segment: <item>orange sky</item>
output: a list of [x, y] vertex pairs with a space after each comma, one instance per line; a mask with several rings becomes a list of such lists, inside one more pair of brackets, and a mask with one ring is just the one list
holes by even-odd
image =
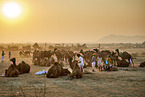
[[[0, 0], [0, 43], [7, 42], [94, 42], [96, 41], [102, 37], [110, 34], [125, 35], [145, 35], [145, 0]], [[9, 1], [13, 1], [17, 2], [21, 5], [23, 9], [23, 13], [18, 18], [14, 19], [10, 19], [4, 16], [1, 11], [1, 8], [4, 3]]]

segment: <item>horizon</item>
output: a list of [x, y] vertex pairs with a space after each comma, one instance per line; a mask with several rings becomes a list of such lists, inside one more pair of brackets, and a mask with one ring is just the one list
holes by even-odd
[[[145, 36], [145, 12], [144, 14], [145, 8], [145, 0], [110, 0], [112, 1], [104, 0], [81, 0], [77, 1], [73, 0], [57, 0], [53, 1], [49, 0], [42, 0], [44, 1], [36, 0], [0, 0], [0, 33], [1, 37], [0, 39], [0, 43], [26, 43], [30, 42], [36, 43], [34, 42], [53, 43], [96, 43], [100, 39], [108, 35], [113, 34], [117, 35], [134, 36]], [[13, 8], [15, 14], [11, 14], [8, 10], [3, 10], [3, 8], [9, 7], [5, 5], [12, 2], [17, 3], [12, 5], [17, 8]], [[16, 17], [12, 18], [16, 13]], [[10, 15], [8, 17], [5, 15]], [[19, 13], [16, 11], [20, 11]]]
[[77, 44], [78, 43], [83, 44], [87, 43], [87, 44], [91, 43], [89, 44], [112, 44], [112, 43], [116, 44], [125, 43], [125, 44], [130, 43], [134, 44], [137, 43], [143, 43], [145, 40], [145, 38], [143, 41], [137, 42], [100, 42], [100, 40], [106, 38], [104, 37], [113, 36], [119, 36], [130, 37], [134, 37], [138, 36], [141, 37], [145, 37], [145, 35], [141, 36], [143, 35], [137, 35], [129, 36], [123, 35], [109, 34], [110, 35], [103, 36], [103, 37], [99, 39], [94, 42], [44, 42], [34, 41], [30, 41], [26, 42], [28, 41], [14, 42], [0, 42], [0, 44], [14, 44], [12, 43], [17, 44], [22, 44], [20, 43], [24, 44], [28, 44], [31, 43], [29, 44], [36, 43], [42, 43], [55, 44], [64, 44], [62, 43], [67, 44]]

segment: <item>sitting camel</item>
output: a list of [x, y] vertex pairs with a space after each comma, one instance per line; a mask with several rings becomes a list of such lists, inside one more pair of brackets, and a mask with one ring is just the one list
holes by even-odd
[[16, 67], [20, 74], [27, 73], [31, 72], [30, 71], [30, 66], [26, 63], [23, 61], [20, 63], [18, 64], [20, 65], [16, 65], [16, 60], [17, 59], [13, 58], [9, 60], [13, 62], [13, 63]]
[[19, 64], [17, 67], [18, 71], [19, 69], [20, 74], [27, 73], [31, 72], [30, 71], [30, 66], [26, 63], [23, 61], [20, 63]]
[[60, 76], [66, 75], [70, 73], [67, 69], [63, 69], [61, 65], [57, 62], [56, 62], [52, 65], [51, 66], [46, 75], [47, 78], [56, 78]]
[[145, 67], [145, 62], [141, 62], [143, 63], [140, 63], [139, 67]]
[[72, 63], [72, 58], [69, 59], [70, 63], [70, 66], [72, 70], [72, 73], [70, 75], [71, 78], [75, 78], [74, 77], [78, 78], [82, 78], [83, 74], [83, 69], [78, 66], [78, 61], [74, 60]]
[[129, 62], [128, 62], [125, 60], [120, 60], [118, 59], [117, 63], [117, 67], [129, 67]]
[[5, 76], [8, 77], [18, 77], [19, 76], [19, 72], [16, 67], [15, 64], [11, 64], [7, 70], [5, 70]]

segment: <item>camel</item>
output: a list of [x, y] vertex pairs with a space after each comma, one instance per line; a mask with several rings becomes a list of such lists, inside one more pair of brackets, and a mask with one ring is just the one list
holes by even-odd
[[19, 71], [17, 69], [15, 64], [11, 64], [7, 70], [5, 70], [5, 76], [8, 77], [18, 77], [19, 75]]
[[53, 58], [49, 59], [46, 57], [42, 59], [41, 58], [40, 65], [41, 66], [49, 66], [54, 63], [54, 59]]
[[139, 67], [145, 67], [145, 61], [141, 63], [140, 63]]
[[40, 60], [41, 54], [40, 52], [35, 50], [33, 53], [33, 63], [34, 61], [35, 60], [37, 59]]
[[111, 60], [113, 65], [116, 66], [117, 65], [118, 57], [116, 54], [115, 52], [114, 54], [113, 50], [110, 56]]
[[30, 66], [26, 63], [23, 61], [22, 62], [18, 64], [17, 68], [20, 73], [21, 74], [25, 73], [29, 73], [30, 71]]
[[64, 50], [62, 50], [61, 53], [63, 55], [63, 59], [64, 58], [67, 63], [68, 61], [71, 56], [68, 51]]
[[51, 56], [55, 53], [50, 50], [48, 51], [44, 50], [46, 51], [41, 51], [41, 53], [40, 54], [42, 59], [45, 58], [45, 57], [49, 59], [50, 57], [51, 59]]
[[72, 73], [70, 75], [71, 78], [75, 78], [74, 77], [78, 78], [82, 78], [83, 74], [83, 69], [78, 66], [78, 61], [74, 60], [72, 63], [72, 58], [69, 59], [70, 63], [70, 66], [72, 70]]
[[30, 66], [26, 63], [23, 61], [20, 63], [18, 64], [20, 65], [16, 65], [16, 60], [17, 59], [13, 58], [9, 60], [13, 62], [13, 63], [16, 67], [20, 74], [27, 73], [31, 72], [30, 71]]
[[57, 50], [55, 47], [54, 52], [55, 56], [56, 55], [58, 62], [65, 60], [63, 59], [63, 55], [62, 55], [60, 50]]
[[72, 59], [73, 57], [75, 61], [75, 55], [77, 54], [72, 51], [68, 50], [68, 55], [69, 53], [68, 58], [72, 57]]
[[66, 75], [70, 73], [68, 70], [69, 69], [63, 69], [59, 63], [57, 62], [55, 62], [49, 69], [46, 75], [47, 78], [57, 78], [57, 77]]
[[120, 60], [118, 59], [117, 63], [117, 67], [128, 67], [129, 66], [129, 62], [128, 62], [125, 60]]
[[105, 64], [107, 56], [110, 55], [111, 52], [107, 50], [103, 51], [99, 51], [99, 49], [93, 49], [96, 53], [96, 58], [99, 54], [101, 56], [104, 63]]
[[92, 61], [92, 58], [94, 51], [89, 51], [91, 50], [83, 52], [83, 48], [82, 50], [81, 48], [80, 53], [83, 54], [83, 57], [86, 62], [88, 65], [86, 66], [92, 66], [92, 63], [91, 65]]
[[26, 56], [30, 56], [31, 52], [32, 51], [23, 51], [23, 50], [19, 52], [20, 57], [21, 55]]
[[127, 52], [126, 51], [122, 53], [119, 52], [119, 49], [114, 50], [118, 53], [118, 57], [119, 55], [122, 59], [123, 60], [128, 59], [129, 64], [131, 64], [132, 62], [133, 66], [134, 67], [133, 57]]
[[34, 65], [40, 65], [40, 59], [39, 58], [35, 58], [33, 61]]

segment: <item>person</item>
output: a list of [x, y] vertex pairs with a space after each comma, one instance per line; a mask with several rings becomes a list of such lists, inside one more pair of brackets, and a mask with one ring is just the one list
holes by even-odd
[[11, 52], [9, 50], [9, 59], [11, 59]]
[[101, 55], [98, 55], [97, 60], [97, 64], [100, 72], [100, 69], [102, 72], [102, 67], [103, 67], [102, 63], [102, 59]]
[[106, 61], [106, 70], [109, 71], [110, 71], [110, 66], [111, 60], [110, 55], [108, 55]]
[[92, 72], [96, 72], [94, 70], [96, 62], [96, 53], [93, 53], [92, 62]]
[[2, 63], [4, 60], [4, 55], [5, 55], [4, 51], [2, 51]]
[[82, 56], [79, 54], [77, 54], [77, 56], [79, 59], [79, 60], [78, 64], [81, 69], [83, 69], [84, 64]]

